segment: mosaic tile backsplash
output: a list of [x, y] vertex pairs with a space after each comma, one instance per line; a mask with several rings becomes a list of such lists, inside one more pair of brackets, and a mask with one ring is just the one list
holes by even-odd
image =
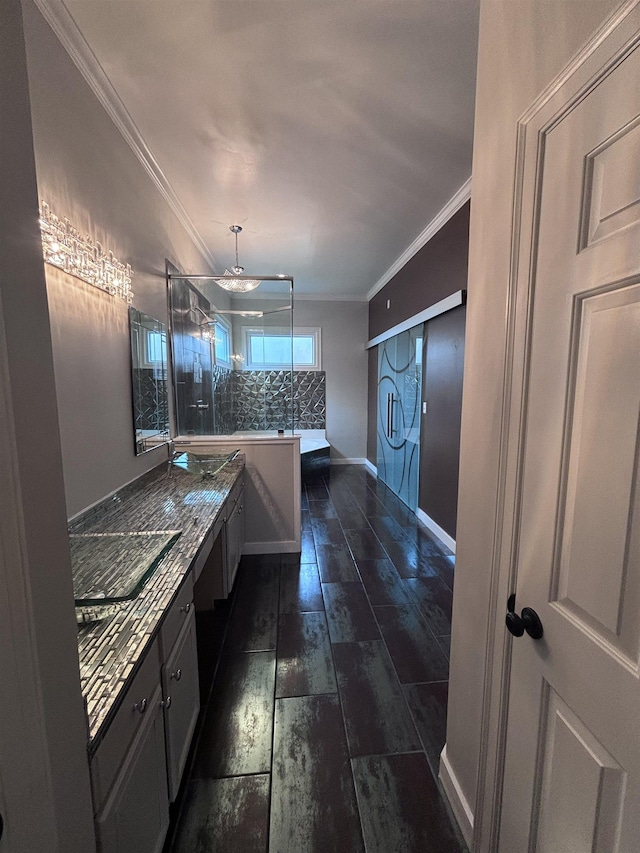
[[215, 434], [230, 434], [237, 430], [275, 430], [280, 428], [289, 429], [326, 429], [326, 375], [324, 371], [293, 371], [293, 395], [291, 389], [291, 371], [272, 370], [268, 371], [234, 371], [216, 367], [213, 374], [214, 390]]

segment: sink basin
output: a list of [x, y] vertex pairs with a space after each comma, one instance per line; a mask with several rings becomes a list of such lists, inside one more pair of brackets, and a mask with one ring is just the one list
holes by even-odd
[[229, 462], [233, 460], [239, 452], [239, 448], [229, 453], [228, 452], [217, 454], [200, 454], [189, 451], [181, 452], [172, 459], [172, 465], [204, 480], [211, 479]]
[[113, 533], [79, 534], [69, 534], [75, 600], [76, 606], [106, 605], [131, 600], [138, 595], [163, 558], [180, 536], [180, 530]]

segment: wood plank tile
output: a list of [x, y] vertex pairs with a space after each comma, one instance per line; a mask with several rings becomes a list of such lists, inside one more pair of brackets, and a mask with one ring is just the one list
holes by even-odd
[[324, 610], [324, 605], [317, 566], [310, 563], [296, 565], [282, 565], [280, 572], [280, 613], [308, 612]]
[[282, 614], [279, 621], [276, 675], [276, 698], [302, 696], [337, 692], [330, 640], [324, 612], [298, 613]]
[[353, 495], [346, 484], [341, 483], [336, 486], [332, 484], [329, 488], [331, 499], [344, 529], [364, 529], [368, 530], [370, 527], [369, 522], [358, 505]]
[[439, 575], [451, 591], [453, 591], [455, 568], [455, 555], [443, 556], [445, 557], [433, 556], [429, 557], [428, 560], [432, 566], [436, 568]]
[[341, 713], [337, 695], [276, 699], [269, 850], [273, 853], [294, 853], [341, 850], [351, 853], [365, 853], [358, 815]]
[[370, 530], [346, 530], [345, 535], [349, 545], [356, 560], [381, 559], [387, 558], [387, 554], [376, 535]]
[[338, 516], [344, 529], [361, 530], [370, 530], [369, 522], [357, 504], [354, 502], [349, 507], [343, 506], [336, 506]]
[[375, 616], [401, 682], [412, 683], [448, 680], [448, 662], [433, 634], [425, 624], [414, 606], [399, 605], [374, 607]]
[[353, 557], [349, 548], [346, 544], [340, 545], [316, 545], [316, 551], [319, 571], [322, 582], [332, 583], [336, 582], [359, 581], [360, 579]]
[[312, 525], [314, 540], [316, 545], [327, 544], [346, 544], [346, 540], [339, 519], [335, 518], [327, 519], [316, 518], [312, 517]]
[[231, 616], [224, 652], [249, 651], [262, 651], [276, 648], [280, 569], [279, 565], [257, 565], [249, 570], [245, 569], [238, 579], [239, 581], [235, 604]]
[[[415, 545], [405, 535], [403, 528], [390, 516], [371, 517], [371, 525], [375, 533], [401, 577], [405, 578], [416, 577], [420, 572], [422, 559]], [[436, 575], [438, 571], [434, 569], [429, 573]], [[427, 573], [427, 569], [423, 567], [423, 573]]]
[[332, 501], [328, 499], [324, 500], [314, 499], [309, 499], [309, 511], [311, 518], [336, 518], [337, 516], [336, 510]]
[[351, 759], [367, 853], [396, 853], [465, 853], [466, 847], [449, 817], [424, 755], [420, 753], [398, 755], [376, 756]]
[[269, 772], [271, 768], [271, 755], [274, 687], [275, 683], [275, 652], [243, 653], [223, 656], [213, 688], [209, 705], [205, 716], [192, 778], [212, 778]]
[[380, 638], [379, 631], [361, 582], [349, 582], [347, 583], [330, 583], [322, 584], [322, 589], [330, 634], [332, 643], [371, 640]]
[[339, 643], [334, 645], [333, 649], [340, 696], [342, 704], [350, 756], [412, 751], [422, 748], [390, 658], [382, 640], [359, 643]]
[[310, 502], [313, 500], [326, 500], [330, 497], [326, 485], [321, 480], [316, 482], [307, 484], [306, 489], [307, 496]]
[[436, 638], [444, 653], [448, 660], [450, 660], [450, 653], [451, 635], [442, 635], [436, 637]]
[[300, 563], [316, 563], [315, 541], [312, 530], [303, 529], [301, 533], [301, 544]]
[[172, 853], [267, 853], [269, 806], [269, 774], [219, 779], [193, 780], [188, 786], [175, 840], [171, 847]]
[[419, 577], [404, 580], [404, 583], [409, 590], [429, 626], [435, 635], [446, 635], [451, 633], [452, 593], [440, 577]]
[[435, 682], [423, 684], [404, 685], [405, 696], [421, 740], [434, 777], [438, 778], [440, 755], [446, 741], [446, 726], [448, 691], [448, 682]]
[[410, 604], [411, 600], [408, 592], [405, 588], [401, 578], [392, 562], [386, 558], [381, 560], [360, 560], [357, 565], [371, 605], [379, 605]]

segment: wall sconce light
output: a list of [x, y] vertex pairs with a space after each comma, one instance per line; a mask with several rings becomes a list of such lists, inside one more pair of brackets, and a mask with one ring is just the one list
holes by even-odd
[[40, 212], [40, 224], [42, 239], [44, 261], [110, 294], [118, 297], [131, 304], [133, 300], [133, 294], [131, 290], [131, 278], [134, 274], [129, 264], [123, 264], [116, 259], [111, 252], [104, 252], [100, 243], [92, 241], [88, 236], [84, 237], [73, 227], [67, 218], [62, 220], [54, 214], [48, 204], [42, 201]]

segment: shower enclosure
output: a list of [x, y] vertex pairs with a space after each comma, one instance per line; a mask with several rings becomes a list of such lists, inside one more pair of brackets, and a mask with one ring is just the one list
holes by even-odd
[[214, 277], [181, 275], [177, 270], [169, 273], [169, 306], [177, 436], [213, 436], [284, 431], [292, 435], [295, 423], [293, 384], [293, 300], [291, 279], [276, 277], [261, 279], [259, 289], [245, 293], [230, 292], [219, 285]]
[[419, 325], [381, 343], [378, 347], [378, 418], [377, 441], [377, 475], [413, 512], [417, 509], [418, 497], [420, 441], [420, 402], [421, 398], [423, 325]]

